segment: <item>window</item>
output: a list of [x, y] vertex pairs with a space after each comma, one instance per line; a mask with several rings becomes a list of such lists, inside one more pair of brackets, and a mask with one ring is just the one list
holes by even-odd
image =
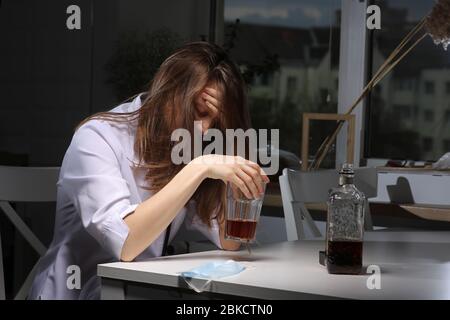
[[[379, 84], [371, 93], [366, 102], [367, 112], [365, 127], [365, 147], [364, 154], [365, 158], [428, 160], [436, 160], [442, 156], [442, 139], [450, 139], [450, 121], [446, 112], [448, 105], [449, 79], [450, 60], [448, 51], [443, 50], [442, 46], [436, 46], [430, 38], [426, 38], [405, 57]], [[374, 0], [373, 4], [379, 5], [382, 13], [381, 29], [370, 31], [369, 36], [369, 70], [374, 73], [392, 51], [409, 32], [431, 9], [436, 2], [432, 0], [415, 1], [395, 0]], [[435, 137], [434, 144], [430, 137]]]
[[414, 105], [413, 108], [413, 116], [416, 118], [418, 116], [419, 112], [419, 107], [416, 105]]
[[261, 82], [260, 82], [262, 86], [269, 86], [271, 83], [271, 79], [272, 79], [271, 75], [267, 73], [263, 73], [260, 78], [261, 80]]
[[286, 89], [286, 99], [291, 100], [289, 101], [294, 101], [297, 87], [297, 78], [294, 76], [288, 76], [287, 80]]
[[434, 120], [434, 112], [431, 110], [424, 110], [424, 120], [428, 122], [433, 122]]
[[442, 152], [445, 153], [450, 152], [450, 139], [446, 139], [444, 140], [443, 141], [443, 148]]
[[[303, 112], [337, 112], [337, 101], [340, 23], [340, 1], [330, 0], [311, 0], [257, 1], [247, 0], [224, 0], [224, 43], [234, 58], [244, 71], [244, 77], [250, 85], [249, 102], [252, 123], [255, 128], [273, 128], [280, 129], [280, 148], [300, 157], [301, 121]], [[318, 121], [311, 123], [310, 134], [310, 155], [314, 154], [322, 141], [334, 127], [332, 122]], [[333, 150], [324, 162], [323, 166], [334, 167], [335, 155]], [[262, 79], [266, 77], [271, 81], [254, 81], [258, 77]], [[283, 165], [283, 158], [279, 161]]]
[[434, 94], [435, 90], [435, 86], [434, 82], [430, 81], [425, 81], [424, 86], [426, 95], [427, 94]]
[[450, 123], [450, 111], [448, 108], [446, 111], [445, 109], [444, 118], [445, 123]]
[[423, 140], [423, 148], [425, 152], [430, 152], [433, 148], [433, 139], [429, 137], [424, 137]]
[[395, 85], [396, 89], [400, 91], [408, 91], [413, 90], [413, 81], [409, 79], [398, 79], [397, 81], [396, 79]]
[[411, 107], [407, 105], [394, 105], [393, 107], [396, 115], [400, 118], [406, 119], [410, 119], [412, 116]]
[[320, 99], [321, 103], [325, 104], [329, 98], [329, 90], [325, 88], [323, 88], [319, 89], [319, 91]]
[[287, 80], [287, 91], [295, 91], [297, 86], [297, 78], [292, 76], [289, 76]]

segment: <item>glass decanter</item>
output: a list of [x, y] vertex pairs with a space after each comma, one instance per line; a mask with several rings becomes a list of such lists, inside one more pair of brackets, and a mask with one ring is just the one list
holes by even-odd
[[362, 270], [362, 264], [363, 244], [365, 196], [354, 186], [354, 174], [353, 165], [344, 163], [339, 173], [339, 186], [330, 191], [328, 200], [327, 229], [326, 264], [329, 274], [359, 274]]

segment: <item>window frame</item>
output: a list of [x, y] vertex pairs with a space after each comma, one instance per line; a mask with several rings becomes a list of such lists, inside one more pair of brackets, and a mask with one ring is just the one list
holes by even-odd
[[[340, 53], [339, 68], [338, 109], [338, 113], [345, 113], [349, 107], [360, 94], [363, 90], [369, 69], [368, 68], [368, 40], [369, 32], [367, 32], [366, 23], [368, 0], [341, 0]], [[365, 142], [366, 99], [362, 100], [353, 113], [356, 119], [355, 130], [354, 166], [358, 167], [364, 155], [363, 151]], [[346, 123], [339, 133], [336, 142], [336, 166], [339, 167], [345, 162], [346, 156]]]

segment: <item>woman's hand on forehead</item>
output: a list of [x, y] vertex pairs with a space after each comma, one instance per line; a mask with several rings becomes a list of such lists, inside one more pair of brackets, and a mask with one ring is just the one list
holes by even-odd
[[213, 113], [213, 114], [217, 114], [220, 107], [221, 101], [221, 96], [218, 90], [212, 87], [208, 86], [206, 87], [205, 87], [201, 95], [201, 96], [204, 101], [206, 105]]

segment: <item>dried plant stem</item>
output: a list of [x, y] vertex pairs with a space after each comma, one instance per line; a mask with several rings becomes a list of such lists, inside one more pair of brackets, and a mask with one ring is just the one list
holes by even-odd
[[[427, 34], [425, 33], [421, 36], [399, 56], [398, 56], [406, 46], [423, 28], [425, 24], [425, 17], [414, 27], [393, 51], [379, 68], [372, 78], [367, 84], [360, 95], [349, 108], [345, 114], [351, 114], [358, 105], [377, 84], [423, 39], [424, 39]], [[345, 122], [343, 121], [338, 121], [335, 128], [331, 134], [327, 136], [320, 146], [315, 156], [314, 160], [309, 167], [309, 170], [314, 169], [318, 169], [323, 160], [327, 154], [332, 144]]]

